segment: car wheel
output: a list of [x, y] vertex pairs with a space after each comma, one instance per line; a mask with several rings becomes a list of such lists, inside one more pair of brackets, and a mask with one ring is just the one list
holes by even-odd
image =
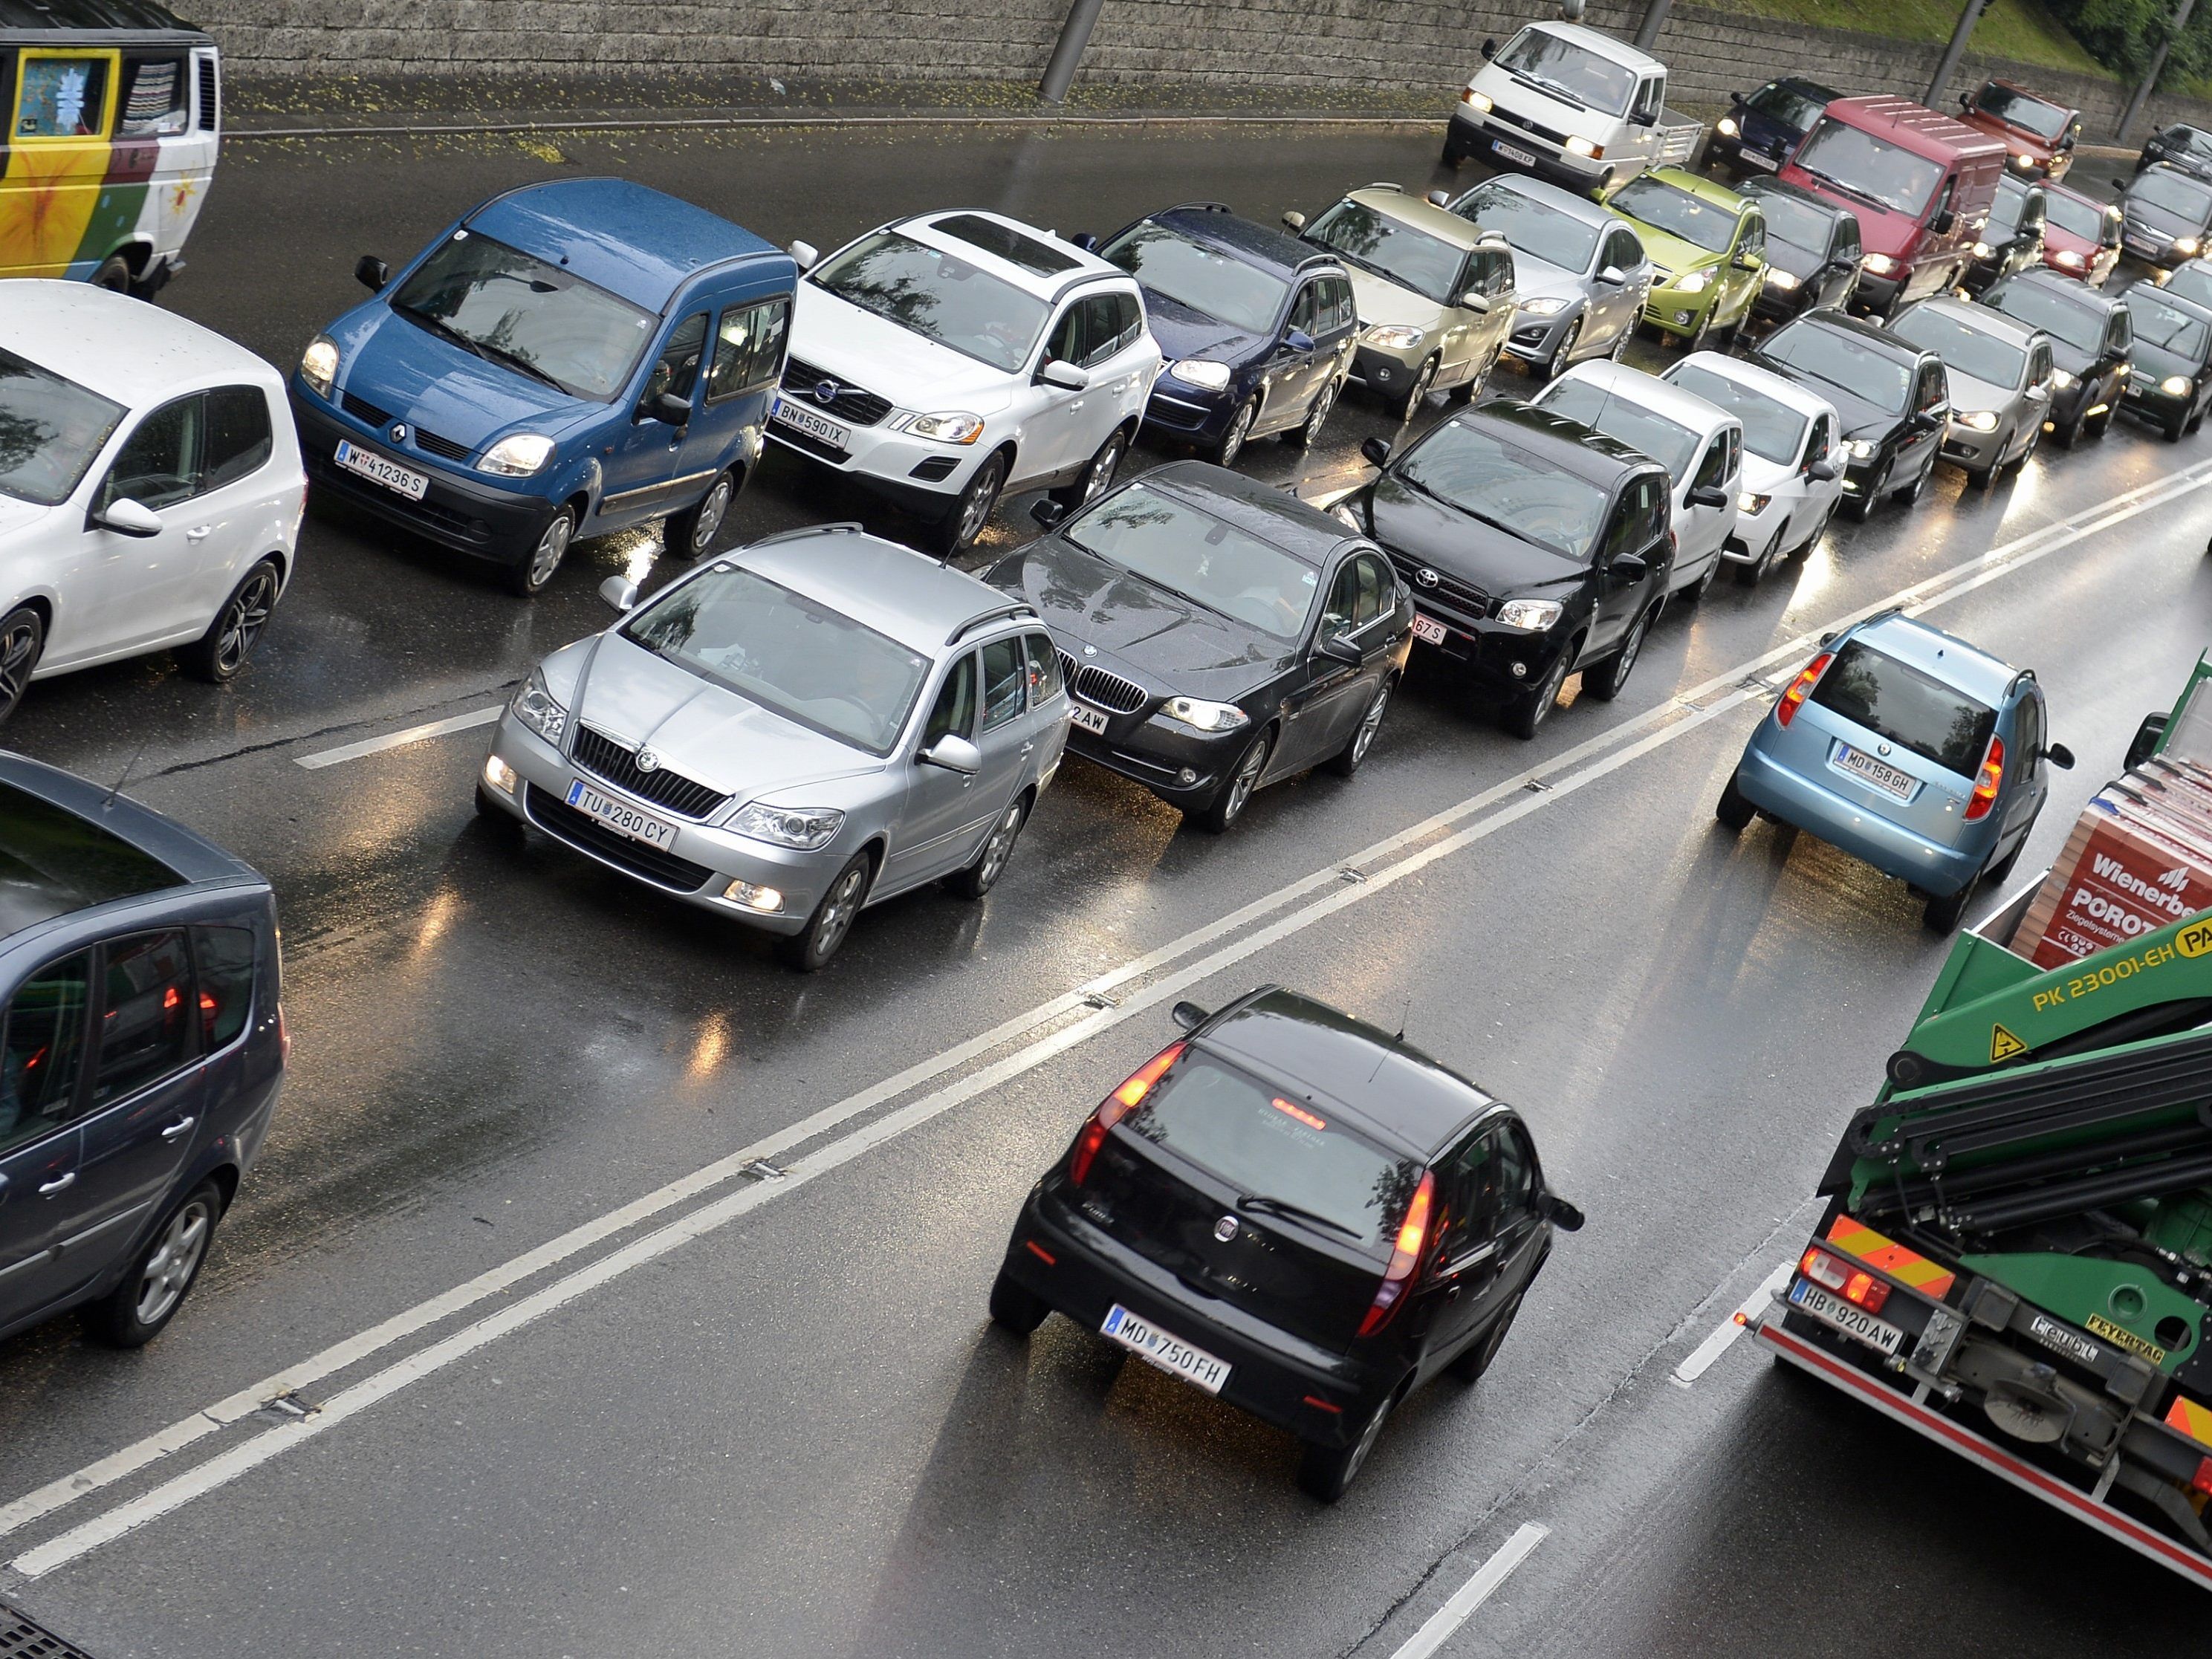
[[1803, 540], [1790, 551], [1789, 556], [1799, 556], [1808, 554], [1815, 548], [1830, 526], [1837, 510], [1837, 501], [1832, 499], [1817, 520], [1812, 531]]
[[1605, 355], [1612, 361], [1617, 362], [1621, 361], [1633, 331], [1633, 328], [1623, 328], [1616, 333], [1613, 342]]
[[110, 256], [100, 264], [89, 280], [92, 286], [112, 292], [128, 294], [131, 290], [133, 280], [129, 264], [118, 254]]
[[1963, 919], [1966, 910], [1978, 890], [1983, 876], [1978, 871], [1957, 892], [1947, 896], [1929, 898], [1924, 905], [1923, 915], [1923, 924], [1928, 930], [1940, 936], [1948, 936], [1954, 932]]
[[990, 890], [1005, 869], [1028, 815], [1030, 804], [1025, 795], [1010, 803], [1000, 817], [970, 866], [948, 879], [948, 885], [960, 896], [978, 901]]
[[1075, 484], [1052, 493], [1053, 499], [1072, 510], [1079, 510], [1097, 498], [1112, 485], [1128, 448], [1127, 428], [1115, 428], [1091, 459]]
[[2200, 407], [2191, 416], [2185, 427], [2185, 433], [2193, 434], [2200, 428], [2205, 417], [2205, 410]]
[[1341, 379], [1334, 379], [1325, 384], [1311, 404], [1304, 419], [1299, 425], [1284, 434], [1285, 441], [1299, 449], [1309, 449], [1316, 443], [1337, 400], [1341, 385]]
[[1522, 1299], [1518, 1295], [1494, 1319], [1490, 1328], [1445, 1366], [1446, 1370], [1455, 1381], [1470, 1385], [1479, 1381], [1492, 1364], [1518, 1312]]
[[2162, 423], [2163, 437], [2170, 443], [2178, 443], [2184, 434], [2186, 424], [2186, 411], [2177, 411], [2165, 418]]
[[2102, 438], [2109, 428], [2119, 398], [2116, 392], [2112, 401], [2112, 406], [2108, 406], [2103, 414], [2085, 421], [2083, 428], [2085, 434], [2092, 438]]
[[1988, 866], [1983, 873], [1982, 880], [1984, 884], [2001, 884], [2010, 878], [2024, 853], [2028, 836], [2024, 834], [2012, 850], [2000, 860]]
[[[1559, 378], [1572, 364], [1574, 350], [1580, 340], [1584, 321], [1578, 316], [1569, 324], [1544, 366], [1544, 378], [1547, 381]], [[1622, 340], [1626, 339], [1627, 331], [1623, 331]]]
[[872, 872], [872, 856], [865, 851], [855, 855], [833, 879], [801, 933], [780, 941], [781, 954], [789, 964], [802, 972], [815, 972], [825, 966], [845, 941], [866, 898]]
[[1403, 398], [1391, 407], [1395, 417], [1402, 422], [1409, 420], [1422, 406], [1433, 386], [1438, 372], [1439, 361], [1431, 356], [1424, 362]]
[[1258, 785], [1274, 743], [1272, 728], [1258, 735], [1239, 761], [1236, 769], [1206, 804], [1192, 814], [1199, 826], [1210, 833], [1221, 834], [1240, 817]]
[[1258, 414], [1259, 404], [1255, 398], [1241, 405], [1232, 416], [1221, 441], [1212, 448], [1210, 458], [1214, 464], [1225, 467], [1233, 466], [1246, 444]]
[[1735, 774], [1731, 775], [1716, 806], [1716, 817], [1719, 823], [1732, 833], [1739, 833], [1748, 826], [1755, 815], [1756, 809], [1741, 792]]
[[1650, 624], [1658, 607], [1656, 602], [1638, 615], [1620, 647], [1595, 669], [1584, 672], [1583, 688], [1591, 696], [1601, 701], [1613, 701], [1626, 687], [1637, 661]]
[[173, 1316], [195, 1281], [222, 1211], [221, 1193], [213, 1180], [196, 1187], [164, 1219], [115, 1289], [88, 1310], [87, 1325], [100, 1340], [118, 1347], [136, 1348], [153, 1340]]
[[282, 591], [280, 569], [275, 559], [264, 559], [252, 567], [218, 611], [205, 634], [192, 644], [176, 648], [173, 654], [187, 674], [212, 684], [227, 684], [240, 672], [270, 619]]
[[988, 526], [1007, 477], [1007, 463], [1003, 453], [994, 453], [981, 464], [950, 512], [932, 529], [927, 538], [930, 550], [949, 558], [971, 545]]
[[572, 509], [564, 507], [557, 510], [543, 529], [539, 540], [525, 560], [506, 569], [506, 582], [511, 592], [523, 597], [532, 597], [543, 591], [562, 564], [576, 528], [576, 518]]
[[1925, 492], [1933, 468], [1933, 462], [1923, 469], [1911, 483], [1899, 488], [1893, 492], [1893, 498], [1900, 507], [1910, 507], [1917, 503]]
[[2023, 469], [2037, 451], [2043, 435], [2043, 428], [2039, 422], [2032, 425], [2026, 442], [2011, 465], [2016, 471]]
[[1010, 1279], [1002, 1269], [994, 1279], [988, 1298], [988, 1313], [993, 1322], [1012, 1335], [1024, 1339], [1032, 1334], [1051, 1310], [1041, 1297]]
[[1682, 591], [1685, 603], [1696, 604], [1702, 600], [1717, 580], [1723, 562], [1717, 553], [1699, 577]]
[[1989, 467], [1964, 469], [1967, 490], [1976, 493], [1984, 493], [1991, 487], [1996, 473], [1996, 467]]
[[1310, 1443], [1305, 1446], [1296, 1477], [1299, 1488], [1322, 1504], [1334, 1504], [1343, 1496], [1364, 1465], [1378, 1438], [1394, 1403], [1388, 1396], [1376, 1407], [1354, 1438], [1346, 1446], [1329, 1447]]
[[725, 521], [738, 488], [733, 472], [726, 471], [717, 477], [704, 496], [696, 504], [671, 515], [664, 529], [664, 543], [668, 552], [691, 560], [705, 556], [710, 550]]
[[484, 784], [480, 780], [474, 787], [474, 808], [476, 816], [485, 825], [487, 831], [518, 842], [521, 840], [523, 827], [522, 822], [496, 800]]
[[2081, 413], [2077, 411], [2075, 416], [2064, 425], [2054, 427], [2052, 436], [2062, 447], [2073, 448], [2083, 434], [2086, 422]]
[[31, 606], [20, 606], [0, 620], [0, 723], [11, 715], [20, 702], [42, 653], [45, 625], [41, 613]]
[[1453, 136], [1449, 131], [1443, 143], [1441, 149], [1441, 164], [1447, 168], [1455, 170], [1464, 160], [1464, 153]]
[[1355, 773], [1368, 751], [1381, 725], [1393, 692], [1394, 680], [1387, 675], [1380, 683], [1358, 726], [1342, 748], [1327, 763], [1329, 769], [1339, 776], [1350, 777]]
[[1534, 738], [1551, 713], [1570, 671], [1578, 641], [1562, 649], [1542, 683], [1507, 706], [1503, 723], [1509, 732], [1524, 740]]
[[1686, 354], [1705, 349], [1711, 345], [1715, 329], [1716, 306], [1708, 306], [1702, 313], [1689, 335], [1681, 341]]

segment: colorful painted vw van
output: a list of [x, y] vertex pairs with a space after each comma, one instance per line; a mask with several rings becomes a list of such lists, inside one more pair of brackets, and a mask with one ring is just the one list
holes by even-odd
[[8, 115], [0, 149], [0, 276], [74, 278], [149, 297], [183, 266], [183, 249], [213, 176], [218, 146], [219, 58], [213, 39], [149, 0], [0, 0], [0, 105]]

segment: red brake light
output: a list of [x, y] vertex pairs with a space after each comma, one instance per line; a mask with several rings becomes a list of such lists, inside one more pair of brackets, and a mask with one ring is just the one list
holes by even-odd
[[1433, 1174], [1425, 1173], [1410, 1201], [1395, 1243], [1390, 1261], [1372, 1304], [1358, 1333], [1363, 1338], [1382, 1329], [1388, 1322], [1411, 1279], [1426, 1239], [1434, 1196]]
[[1785, 728], [1790, 724], [1798, 708], [1804, 702], [1832, 659], [1832, 653], [1821, 652], [1797, 677], [1783, 694], [1774, 710], [1778, 724]]
[[1798, 1267], [1801, 1274], [1872, 1314], [1881, 1311], [1893, 1287], [1886, 1281], [1816, 1245], [1807, 1249]]
[[2212, 1458], [2204, 1458], [2200, 1460], [2199, 1467], [2191, 1483], [2194, 1489], [2208, 1495], [2212, 1495]]
[[2003, 779], [2004, 747], [2001, 738], [1993, 735], [1977, 774], [1972, 792], [1964, 815], [1966, 822], [1975, 822], [1985, 817], [1993, 808]]
[[1071, 1153], [1068, 1171], [1070, 1180], [1078, 1186], [1083, 1184], [1097, 1153], [1111, 1127], [1141, 1101], [1182, 1054], [1187, 1045], [1177, 1042], [1147, 1062], [1103, 1100], [1080, 1133]]
[[1879, 1312], [1886, 1302], [1890, 1291], [1888, 1284], [1862, 1270], [1852, 1273], [1844, 1287], [1844, 1297], [1870, 1313]]
[[1832, 1291], [1840, 1292], [1848, 1280], [1850, 1271], [1842, 1261], [1825, 1250], [1815, 1247], [1808, 1249], [1801, 1261], [1799, 1270], [1802, 1276]]

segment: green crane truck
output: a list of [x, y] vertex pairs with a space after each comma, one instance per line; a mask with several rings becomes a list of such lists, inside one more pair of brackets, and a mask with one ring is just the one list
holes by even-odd
[[[1852, 1116], [1819, 1188], [1828, 1206], [1785, 1287], [1751, 1323], [1755, 1336], [1785, 1360], [2154, 1559], [2212, 1589], [2212, 910], [2189, 915], [2047, 970], [2005, 949], [2039, 891], [2031, 883], [1979, 927], [1959, 938], [1874, 1104]], [[2169, 715], [2149, 718], [2129, 757], [2130, 768], [2180, 731], [2212, 668], [2205, 659]], [[2209, 693], [2191, 729], [2212, 721]]]

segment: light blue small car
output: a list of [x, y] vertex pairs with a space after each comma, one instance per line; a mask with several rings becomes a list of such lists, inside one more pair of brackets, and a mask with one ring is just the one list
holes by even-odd
[[2046, 703], [2033, 671], [2015, 668], [1959, 638], [1892, 611], [1828, 638], [1755, 730], [1716, 811], [1729, 832], [1741, 831], [1759, 813], [1809, 832], [1904, 881], [1925, 897], [1924, 922], [1939, 935], [1953, 932], [1984, 878], [2002, 881], [2011, 871], [2049, 794], [2046, 766], [2070, 769], [2075, 758], [2063, 745], [2049, 743]]

